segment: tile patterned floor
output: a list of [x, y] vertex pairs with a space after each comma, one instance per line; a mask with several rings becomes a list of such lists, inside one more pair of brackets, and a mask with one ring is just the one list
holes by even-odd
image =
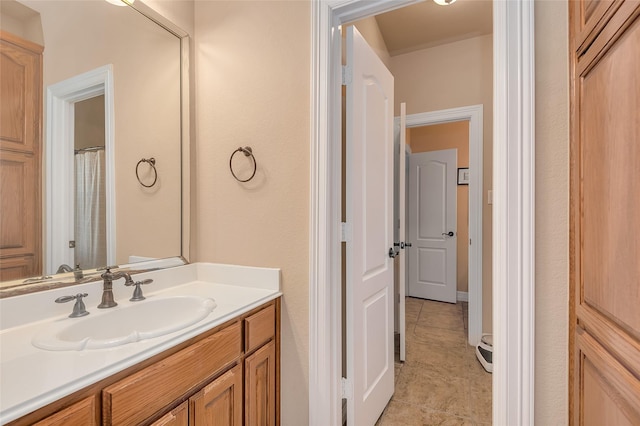
[[406, 298], [406, 362], [400, 363], [397, 359], [395, 366], [396, 380], [395, 393], [376, 425], [380, 426], [445, 425], [491, 425], [491, 374], [485, 372], [475, 356], [474, 349], [466, 343], [467, 317], [467, 303], [449, 304], [413, 298]]

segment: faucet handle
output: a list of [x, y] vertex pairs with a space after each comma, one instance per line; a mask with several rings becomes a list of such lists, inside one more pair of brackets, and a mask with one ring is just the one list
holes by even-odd
[[143, 295], [142, 289], [139, 286], [149, 284], [153, 282], [153, 279], [144, 279], [146, 280], [139, 281], [129, 284], [130, 283], [125, 283], [126, 286], [135, 286], [135, 287], [132, 298], [128, 300], [133, 301], [140, 301], [146, 299]]
[[113, 265], [111, 266], [103, 266], [96, 269], [96, 271], [109, 271], [111, 269], [118, 269], [119, 267], [119, 265]]
[[111, 270], [114, 269], [118, 269], [119, 267], [119, 265], [113, 265], [111, 266], [105, 266], [97, 268], [96, 271], [100, 272], [102, 271], [107, 274], [111, 273]]
[[76, 300], [76, 303], [74, 305], [73, 310], [69, 317], [72, 318], [85, 316], [89, 314], [82, 299], [89, 295], [86, 293], [79, 293], [74, 296], [63, 296], [56, 299], [55, 300], [56, 303], [64, 303], [72, 301], [72, 300]]

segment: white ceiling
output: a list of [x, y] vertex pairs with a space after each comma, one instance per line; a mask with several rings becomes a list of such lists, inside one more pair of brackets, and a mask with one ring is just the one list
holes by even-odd
[[439, 6], [431, 0], [426, 0], [419, 3], [376, 16], [377, 21], [390, 55], [393, 56], [473, 37], [492, 33], [492, 2], [488, 0], [458, 0], [453, 4], [446, 6]]

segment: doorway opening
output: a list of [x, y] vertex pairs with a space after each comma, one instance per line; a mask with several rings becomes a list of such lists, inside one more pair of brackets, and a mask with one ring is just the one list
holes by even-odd
[[[495, 356], [505, 362], [496, 364], [493, 376], [493, 421], [497, 424], [533, 424], [534, 344], [534, 205], [534, 93], [533, 2], [493, 2], [494, 86], [494, 148], [493, 291]], [[341, 420], [343, 387], [341, 382], [340, 259], [340, 127], [340, 68], [340, 39], [336, 30], [342, 24], [411, 4], [413, 0], [401, 1], [325, 0], [314, 3], [312, 10], [312, 115], [310, 239], [310, 392], [310, 425], [339, 424]]]
[[406, 126], [410, 131], [426, 126], [449, 123], [468, 122], [468, 156], [470, 175], [468, 190], [468, 237], [471, 243], [468, 248], [468, 300], [469, 304], [468, 319], [468, 343], [473, 346], [479, 342], [483, 331], [483, 298], [483, 210], [483, 177], [484, 173], [483, 156], [483, 105], [473, 105], [458, 108], [407, 115], [406, 120]]
[[104, 237], [106, 264], [115, 264], [115, 213], [114, 114], [113, 68], [110, 64], [51, 85], [47, 89], [47, 117], [45, 150], [46, 154], [46, 229], [45, 274], [54, 274], [61, 265], [74, 265], [75, 260], [76, 206], [76, 179], [75, 168], [76, 156], [75, 135], [75, 104], [94, 98], [101, 99], [104, 109], [104, 141], [100, 142], [104, 164]]

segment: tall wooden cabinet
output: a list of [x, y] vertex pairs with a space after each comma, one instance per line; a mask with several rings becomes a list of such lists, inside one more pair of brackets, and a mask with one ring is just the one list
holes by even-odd
[[42, 47], [7, 32], [0, 31], [0, 281], [18, 279], [41, 274], [42, 265], [41, 244], [42, 236], [41, 217], [41, 165], [42, 77]]
[[571, 112], [570, 266], [571, 286], [570, 325], [570, 423], [576, 425], [640, 425], [640, 17], [640, 1], [622, 0], [608, 1], [580, 0], [570, 2]]

